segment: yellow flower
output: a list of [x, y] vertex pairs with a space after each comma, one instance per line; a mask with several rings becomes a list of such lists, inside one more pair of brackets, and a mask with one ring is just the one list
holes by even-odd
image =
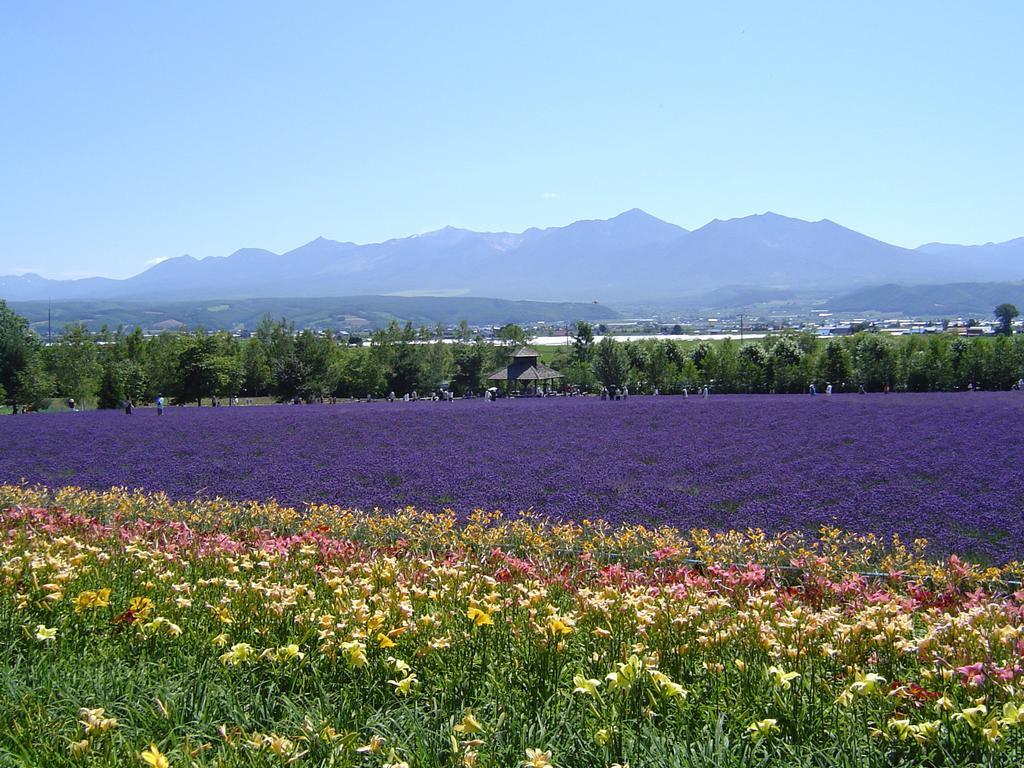
[[378, 642], [378, 646], [382, 649], [387, 649], [391, 648], [396, 647], [397, 643], [396, 643], [387, 635], [379, 632], [377, 638]]
[[53, 640], [56, 636], [57, 632], [57, 628], [49, 628], [42, 624], [38, 624], [35, 631], [35, 639], [41, 642], [47, 642]]
[[69, 744], [69, 750], [72, 756], [76, 758], [80, 758], [86, 755], [90, 752], [91, 746], [88, 739], [83, 739], [78, 741], [74, 741]]
[[777, 720], [772, 718], [768, 718], [754, 722], [748, 725], [747, 730], [756, 741], [763, 739], [780, 730], [777, 724]]
[[292, 643], [278, 648], [275, 654], [275, 659], [280, 662], [288, 661], [297, 659], [300, 660], [304, 658], [305, 653], [300, 650], [297, 644]]
[[465, 714], [461, 722], [455, 725], [452, 729], [456, 732], [469, 735], [480, 733], [484, 730], [483, 727], [471, 711]]
[[954, 717], [967, 723], [972, 727], [976, 729], [981, 729], [984, 724], [984, 719], [988, 712], [987, 708], [984, 704], [980, 704], [974, 707], [965, 709], [960, 712], [955, 714]]
[[361, 746], [356, 749], [356, 753], [367, 754], [375, 754], [381, 751], [386, 740], [385, 738], [378, 735], [373, 735], [367, 744]]
[[110, 603], [110, 599], [111, 589], [105, 588], [98, 590], [87, 590], [79, 593], [73, 601], [76, 613], [80, 613], [88, 609], [108, 607]]
[[1001, 739], [1002, 735], [998, 718], [992, 717], [982, 728], [982, 732], [987, 741], [994, 744]]
[[650, 673], [651, 677], [655, 681], [666, 698], [673, 698], [677, 697], [684, 699], [688, 696], [688, 692], [679, 684], [674, 682], [666, 675], [658, 670], [655, 670]]
[[270, 750], [275, 754], [279, 756], [286, 756], [290, 754], [294, 751], [294, 743], [285, 737], [273, 734], [268, 737], [268, 745]]
[[790, 689], [792, 681], [799, 678], [800, 674], [796, 672], [785, 672], [780, 668], [773, 665], [768, 670], [768, 674], [773, 680], [776, 686], [784, 690]]
[[118, 727], [119, 723], [116, 718], [106, 717], [104, 708], [81, 708], [79, 712], [80, 716], [80, 722], [85, 729], [87, 735], [99, 732], [106, 732]]
[[609, 689], [613, 691], [619, 690], [628, 691], [632, 686], [644, 665], [636, 654], [632, 654], [627, 661], [619, 664], [617, 671], [609, 672], [605, 679], [608, 683]]
[[143, 596], [134, 596], [129, 600], [128, 609], [139, 619], [145, 618], [147, 614], [151, 611], [154, 606], [153, 602], [150, 598]]
[[490, 614], [475, 606], [471, 606], [467, 611], [467, 616], [473, 623], [475, 627], [480, 627], [494, 624]]
[[550, 760], [553, 754], [549, 751], [543, 751], [539, 749], [527, 748], [526, 751], [527, 760], [523, 763], [524, 768], [553, 768]]
[[919, 724], [915, 727], [914, 738], [918, 743], [923, 745], [932, 742], [938, 737], [942, 723], [938, 720], [934, 721], [926, 721]]
[[213, 606], [212, 610], [215, 616], [224, 624], [232, 624], [233, 622], [229, 609], [225, 606]]
[[351, 666], [356, 667], [364, 667], [368, 665], [368, 659], [366, 655], [365, 646], [363, 643], [357, 640], [352, 640], [341, 643], [341, 648], [343, 653]]
[[411, 691], [412, 686], [418, 682], [418, 680], [415, 673], [411, 673], [400, 680], [388, 680], [389, 684], [394, 685], [396, 689], [396, 694], [402, 696], [408, 695]]
[[886, 682], [885, 678], [875, 673], [857, 674], [855, 681], [850, 687], [851, 691], [860, 695], [868, 695], [879, 692], [881, 688]]
[[387, 660], [393, 667], [396, 671], [404, 675], [408, 673], [411, 669], [410, 665], [406, 662], [404, 660], [389, 656]]
[[149, 747], [140, 754], [141, 758], [145, 763], [153, 768], [169, 768], [170, 763], [167, 757], [161, 753], [155, 743], [151, 743]]
[[1003, 724], [1011, 726], [1024, 725], [1024, 704], [1018, 706], [1012, 702], [1006, 702], [1003, 706], [1003, 716], [1002, 720]]
[[602, 728], [595, 732], [594, 737], [595, 742], [600, 746], [604, 746], [608, 744], [612, 737], [612, 730], [609, 728]]
[[889, 730], [894, 731], [901, 740], [906, 740], [912, 736], [916, 730], [910, 723], [909, 719], [894, 719], [889, 721], [888, 726]]
[[567, 635], [573, 633], [573, 626], [574, 622], [569, 618], [553, 615], [548, 618], [547, 629], [554, 635]]
[[225, 664], [235, 666], [253, 657], [254, 653], [252, 646], [247, 643], [237, 643], [232, 646], [230, 650], [223, 654], [219, 657], [220, 661]]
[[587, 679], [581, 674], [576, 674], [573, 679], [575, 687], [573, 693], [581, 693], [586, 695], [597, 696], [599, 687], [602, 681], [597, 679]]

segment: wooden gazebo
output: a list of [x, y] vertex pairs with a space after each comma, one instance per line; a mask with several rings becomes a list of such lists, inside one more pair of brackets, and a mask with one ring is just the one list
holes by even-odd
[[491, 381], [505, 381], [510, 389], [522, 382], [528, 385], [538, 385], [543, 382], [548, 382], [563, 377], [560, 373], [539, 361], [539, 353], [529, 347], [525, 346], [518, 349], [513, 355], [512, 362], [506, 367], [498, 370], [486, 377]]

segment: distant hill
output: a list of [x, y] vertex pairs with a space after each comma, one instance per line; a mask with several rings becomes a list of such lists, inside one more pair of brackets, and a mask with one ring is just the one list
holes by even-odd
[[901, 248], [869, 237], [828, 220], [810, 222], [769, 213], [710, 223], [691, 232], [635, 209], [606, 220], [579, 221], [566, 226], [512, 233], [483, 233], [449, 227], [431, 233], [364, 245], [318, 238], [283, 255], [256, 248], [244, 248], [228, 256], [197, 259], [187, 256], [169, 259], [125, 280], [98, 278], [58, 282], [31, 275], [0, 277], [0, 297], [10, 300], [187, 300], [381, 295], [492, 296], [508, 299], [617, 302], [671, 298], [735, 285], [793, 291], [821, 290], [834, 291], [890, 283], [911, 284], [1024, 279], [1024, 238], [997, 244], [962, 246], [931, 243], [916, 249]]
[[916, 285], [904, 286], [891, 284], [860, 289], [828, 300], [828, 308], [834, 312], [867, 312], [898, 313], [927, 318], [982, 317], [990, 318], [996, 305], [1007, 302], [1024, 309], [1024, 282], [1002, 282], [998, 283], [956, 283], [940, 285]]
[[59, 329], [68, 323], [83, 323], [94, 331], [106, 324], [112, 330], [121, 325], [155, 331], [202, 327], [212, 330], [254, 329], [266, 312], [275, 318], [286, 317], [302, 328], [329, 327], [333, 329], [368, 330], [385, 326], [392, 319], [432, 328], [438, 323], [453, 325], [464, 319], [473, 325], [497, 325], [541, 322], [570, 324], [578, 320], [597, 322], [619, 318], [618, 312], [600, 304], [517, 301], [484, 298], [442, 297], [353, 296], [333, 298], [285, 298], [197, 301], [88, 300], [45, 302], [12, 302], [10, 307], [29, 320], [38, 332], [45, 333], [49, 311], [53, 328]]

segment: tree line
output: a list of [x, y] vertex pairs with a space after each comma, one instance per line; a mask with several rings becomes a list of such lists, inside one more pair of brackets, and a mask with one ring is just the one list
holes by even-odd
[[[281, 401], [327, 397], [360, 398], [448, 389], [459, 395], [477, 393], [487, 386], [486, 375], [509, 362], [513, 349], [529, 340], [524, 330], [512, 324], [501, 328], [495, 344], [474, 334], [464, 322], [450, 339], [441, 327], [429, 329], [394, 323], [371, 334], [368, 345], [296, 327], [287, 321], [265, 317], [250, 337], [242, 339], [225, 332], [169, 332], [147, 337], [140, 329], [91, 332], [81, 325], [68, 325], [54, 342], [48, 345], [0, 300], [0, 398], [9, 405], [45, 409], [54, 398], [105, 408], [119, 408], [127, 399], [147, 403], [161, 395], [181, 404], [217, 398], [269, 396]], [[657, 338], [622, 343], [607, 337], [595, 343], [593, 326], [579, 321], [565, 344], [551, 354], [550, 364], [564, 375], [555, 388], [595, 393], [603, 386], [667, 394], [707, 386], [719, 393], [796, 393], [831, 383], [836, 391], [877, 390], [932, 391], [974, 388], [1009, 389], [1024, 375], [1024, 335], [967, 338], [944, 333], [896, 338], [870, 331], [824, 340], [809, 332], [788, 331], [745, 342], [733, 340], [686, 342]]]

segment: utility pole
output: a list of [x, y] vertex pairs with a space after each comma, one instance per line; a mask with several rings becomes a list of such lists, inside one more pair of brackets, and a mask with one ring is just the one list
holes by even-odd
[[48, 299], [48, 321], [47, 342], [47, 346], [52, 345], [52, 300]]

